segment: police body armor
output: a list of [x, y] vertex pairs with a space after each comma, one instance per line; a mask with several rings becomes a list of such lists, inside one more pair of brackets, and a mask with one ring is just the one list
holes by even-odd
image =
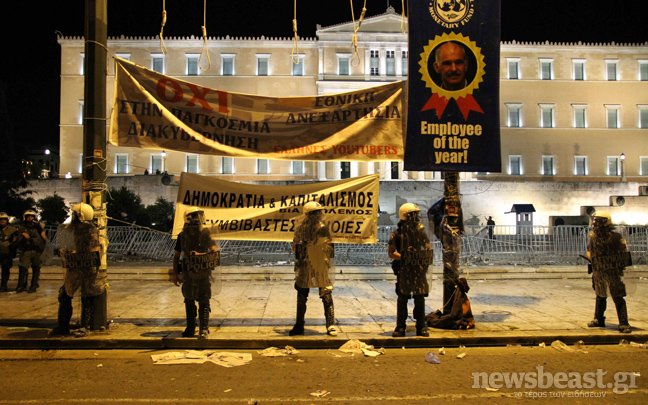
[[19, 230], [20, 234], [25, 233], [29, 234], [29, 238], [23, 238], [20, 248], [24, 251], [34, 250], [41, 253], [45, 250], [46, 245], [46, 241], [41, 237], [42, 228], [38, 223], [31, 224], [23, 224]]
[[406, 221], [401, 225], [400, 232], [401, 241], [399, 251], [401, 255], [399, 275], [398, 276], [398, 286], [401, 294], [408, 295], [428, 295], [432, 272], [428, 271], [433, 259], [433, 252], [430, 243], [430, 237], [428, 234], [428, 228], [423, 223], [416, 221]]
[[82, 297], [100, 295], [104, 291], [106, 284], [106, 269], [100, 269], [100, 249], [98, 228], [91, 222], [74, 222], [69, 224], [58, 226], [57, 236], [63, 270], [65, 278], [64, 284], [67, 296], [73, 297], [76, 291], [81, 288]]
[[[608, 228], [599, 228], [589, 233], [588, 250], [590, 252], [591, 264], [593, 273], [592, 276], [593, 287], [597, 296], [602, 297], [612, 296], [613, 297], [623, 297], [627, 295], [626, 284], [623, 277], [625, 272], [626, 266], [632, 266], [625, 238], [620, 233], [615, 232]], [[631, 287], [636, 287], [633, 283]]]
[[331, 234], [327, 225], [320, 219], [316, 217], [306, 217], [298, 227], [295, 232], [295, 277], [296, 285], [301, 288], [309, 288], [328, 287], [333, 285], [335, 268], [334, 259], [334, 249]]
[[6, 228], [0, 229], [0, 255], [8, 255], [12, 254], [12, 242], [16, 235], [17, 229], [7, 224]]
[[[183, 279], [182, 291], [185, 298], [193, 300], [210, 299], [212, 293], [219, 294], [221, 287], [220, 256], [220, 251], [218, 245], [209, 229], [201, 225], [189, 224], [185, 225], [181, 234], [181, 251], [182, 255], [181, 260]], [[215, 252], [212, 247], [216, 248]]]

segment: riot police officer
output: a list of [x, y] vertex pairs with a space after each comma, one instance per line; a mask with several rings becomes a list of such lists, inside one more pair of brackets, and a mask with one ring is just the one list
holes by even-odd
[[626, 302], [624, 298], [626, 294], [626, 288], [622, 278], [628, 258], [628, 253], [625, 239], [618, 233], [613, 231], [612, 219], [609, 213], [605, 211], [596, 211], [592, 217], [593, 230], [591, 231], [587, 249], [587, 257], [591, 262], [593, 288], [596, 294], [595, 311], [594, 319], [588, 323], [588, 327], [605, 327], [605, 318], [604, 314], [607, 306], [607, 295], [611, 295], [616, 307], [619, 324], [618, 328], [621, 333], [631, 333], [631, 326], [629, 326]]
[[74, 295], [80, 288], [81, 292], [82, 313], [81, 318], [81, 328], [74, 333], [76, 337], [85, 337], [91, 328], [91, 324], [96, 297], [102, 294], [106, 287], [107, 276], [105, 269], [101, 269], [100, 246], [98, 229], [93, 222], [94, 216], [94, 210], [89, 204], [81, 203], [72, 206], [72, 219], [70, 223], [60, 225], [57, 231], [57, 236], [64, 273], [64, 284], [59, 290], [58, 300], [59, 304], [58, 313], [58, 326], [50, 333], [56, 335], [66, 335], [70, 333], [70, 321], [73, 312], [72, 301]]
[[429, 336], [425, 318], [425, 298], [429, 293], [429, 283], [427, 279], [428, 266], [431, 262], [432, 254], [430, 239], [426, 233], [426, 228], [420, 221], [420, 210], [414, 203], [407, 203], [400, 206], [398, 227], [391, 235], [388, 247], [388, 256], [393, 259], [392, 268], [397, 278], [396, 286], [397, 302], [397, 318], [396, 327], [392, 335], [394, 337], [404, 337], [406, 330], [406, 321], [408, 314], [407, 302], [413, 295], [414, 301], [414, 317], [416, 321], [416, 336]]
[[331, 234], [329, 227], [323, 220], [324, 209], [321, 204], [311, 201], [304, 205], [303, 210], [305, 217], [295, 230], [292, 249], [295, 254], [295, 282], [294, 287], [297, 292], [297, 308], [295, 325], [289, 332], [289, 336], [304, 335], [305, 314], [307, 307], [306, 305], [310, 288], [319, 288], [319, 295], [323, 303], [327, 334], [331, 336], [337, 336], [337, 329], [335, 325], [334, 307], [332, 295], [333, 285], [332, 281], [334, 252]]
[[39, 285], [39, 280], [41, 264], [41, 255], [45, 249], [47, 238], [42, 226], [36, 220], [36, 213], [32, 210], [26, 210], [23, 215], [23, 223], [19, 228], [18, 245], [21, 250], [18, 263], [19, 269], [19, 278], [16, 292], [22, 292], [27, 289], [28, 275], [28, 269], [31, 265], [32, 271], [32, 278], [28, 293], [36, 292]]
[[[182, 337], [190, 337], [195, 335], [196, 325], [196, 316], [199, 315], [199, 339], [208, 339], [209, 329], [210, 300], [212, 295], [212, 272], [215, 267], [220, 265], [220, 256], [212, 239], [210, 230], [204, 226], [205, 220], [204, 211], [197, 207], [189, 207], [184, 214], [184, 220], [185, 224], [177, 239], [173, 264], [173, 280], [175, 285], [179, 286], [181, 281], [186, 313], [186, 329], [182, 332]], [[195, 306], [197, 300], [200, 307]]]
[[17, 229], [9, 225], [9, 216], [4, 212], [0, 212], [0, 253], [1, 277], [0, 292], [7, 292], [7, 286], [10, 275], [10, 270], [13, 264], [14, 250], [14, 246], [18, 233]]

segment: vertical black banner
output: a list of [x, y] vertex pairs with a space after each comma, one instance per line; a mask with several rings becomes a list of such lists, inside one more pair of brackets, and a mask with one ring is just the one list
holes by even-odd
[[499, 116], [500, 0], [427, 0], [408, 2], [409, 40], [409, 78], [407, 130], [404, 165], [404, 170], [428, 171], [501, 172]]

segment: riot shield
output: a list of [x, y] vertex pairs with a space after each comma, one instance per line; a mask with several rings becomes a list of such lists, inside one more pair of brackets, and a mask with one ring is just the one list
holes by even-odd
[[294, 239], [295, 251], [295, 280], [297, 285], [301, 288], [314, 288], [332, 286], [334, 281], [335, 269], [335, 262], [334, 247], [329, 227], [322, 220], [315, 217], [306, 217], [296, 228]]
[[181, 236], [182, 265], [183, 281], [187, 290], [195, 290], [196, 294], [190, 293], [192, 296], [198, 294], [198, 290], [200, 290], [211, 287], [211, 294], [216, 294], [220, 293], [222, 286], [222, 282], [220, 242], [218, 237], [218, 233], [216, 229], [210, 229], [202, 225], [186, 225], [183, 229]]
[[406, 221], [401, 226], [401, 244], [400, 251], [401, 257], [400, 270], [398, 278], [398, 285], [402, 294], [425, 295], [429, 293], [431, 282], [432, 284], [432, 272], [433, 252], [432, 245], [433, 231], [425, 221]]
[[105, 277], [98, 277], [98, 272], [101, 262], [98, 230], [94, 224], [85, 222], [59, 225], [57, 235], [62, 267], [64, 271], [64, 283], [67, 295], [72, 297], [80, 287], [83, 296], [94, 296], [99, 295], [105, 290]]
[[621, 233], [627, 234], [625, 227], [621, 227], [621, 232], [607, 228], [602, 228], [592, 230], [588, 235], [588, 249], [592, 270], [592, 284], [597, 296], [602, 297], [607, 297], [624, 296], [636, 292], [636, 278], [632, 278], [632, 268], [630, 252], [625, 238]]

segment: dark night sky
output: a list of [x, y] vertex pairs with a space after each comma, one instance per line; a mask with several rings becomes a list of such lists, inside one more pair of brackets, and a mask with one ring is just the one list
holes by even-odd
[[[58, 148], [58, 128], [60, 85], [60, 48], [56, 40], [55, 30], [66, 36], [82, 36], [84, 31], [84, 1], [79, 0], [36, 2], [22, 0], [10, 6], [3, 4], [4, 25], [0, 28], [5, 46], [3, 61], [0, 65], [0, 90], [4, 88], [15, 139], [22, 143], [48, 143]], [[635, 43], [648, 41], [648, 32], [640, 0], [617, 2], [598, 0], [543, 0], [502, 0], [502, 40], [506, 41], [599, 42]], [[207, 32], [209, 36], [269, 36], [292, 37], [293, 0], [209, 0], [207, 6]], [[163, 0], [108, 0], [108, 36], [154, 36], [159, 34]], [[297, 15], [299, 36], [314, 37], [316, 23], [325, 26], [351, 21], [350, 0], [297, 0]], [[168, 17], [164, 37], [193, 35], [200, 37], [203, 23], [203, 0], [165, 0]], [[386, 9], [388, 0], [367, 0], [367, 16], [382, 14]], [[364, 0], [354, 0], [355, 16], [359, 17]], [[390, 4], [400, 13], [401, 0], [390, 0]]]

